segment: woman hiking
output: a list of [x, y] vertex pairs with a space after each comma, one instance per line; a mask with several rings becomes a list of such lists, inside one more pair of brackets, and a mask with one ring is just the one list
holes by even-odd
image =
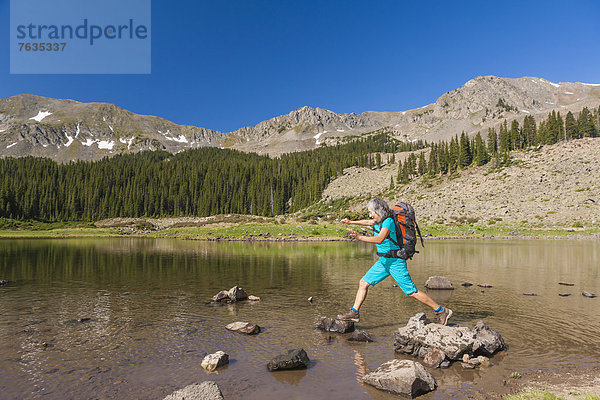
[[[438, 304], [425, 293], [418, 290], [412, 280], [407, 269], [406, 260], [399, 258], [393, 258], [380, 255], [378, 260], [360, 280], [358, 289], [353, 307], [346, 313], [337, 316], [338, 319], [359, 322], [359, 310], [366, 297], [369, 287], [373, 286], [391, 275], [405, 294], [430, 307], [435, 311], [438, 323], [446, 325], [448, 320], [452, 315], [452, 311]], [[373, 198], [367, 205], [371, 220], [364, 220], [352, 221], [346, 218], [341, 221], [343, 223], [374, 227], [374, 236], [363, 236], [351, 229], [347, 229], [356, 240], [377, 244], [376, 245], [378, 255], [379, 254], [401, 249], [389, 237], [397, 238], [395, 224], [393, 220], [394, 214], [386, 202], [380, 198]]]

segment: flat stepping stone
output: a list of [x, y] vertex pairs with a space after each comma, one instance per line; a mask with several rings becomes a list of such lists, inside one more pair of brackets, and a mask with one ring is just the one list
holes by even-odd
[[225, 329], [239, 333], [250, 335], [256, 334], [260, 333], [261, 329], [258, 325], [253, 324], [246, 322], [233, 322], [235, 323], [228, 324]]

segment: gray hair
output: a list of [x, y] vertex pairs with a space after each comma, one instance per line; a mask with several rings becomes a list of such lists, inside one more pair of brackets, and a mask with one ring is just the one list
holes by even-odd
[[393, 217], [393, 213], [386, 201], [380, 198], [376, 197], [368, 201], [367, 207], [373, 211], [381, 218], [381, 222], [389, 217]]

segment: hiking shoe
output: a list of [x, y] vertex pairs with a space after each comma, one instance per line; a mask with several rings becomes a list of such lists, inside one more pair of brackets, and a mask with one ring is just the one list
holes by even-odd
[[436, 312], [436, 316], [439, 324], [443, 325], [447, 325], [447, 323], [449, 319], [452, 315], [453, 314], [452, 310], [443, 307], [442, 311], [438, 312]]
[[359, 322], [360, 317], [359, 316], [359, 312], [354, 312], [352, 309], [347, 312], [348, 313], [337, 315], [336, 319], [344, 321], [348, 321]]

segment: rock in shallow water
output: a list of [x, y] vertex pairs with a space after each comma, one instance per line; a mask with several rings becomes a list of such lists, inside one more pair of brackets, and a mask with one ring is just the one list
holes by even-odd
[[211, 372], [220, 367], [229, 363], [229, 356], [222, 351], [218, 351], [218, 352], [205, 356], [201, 363], [201, 367], [207, 371]]
[[593, 298], [598, 297], [594, 294], [586, 291], [583, 291], [582, 294], [584, 297]]
[[437, 348], [435, 348], [426, 354], [423, 360], [423, 364], [428, 367], [431, 368], [438, 368], [443, 361], [444, 361], [446, 357], [444, 353], [440, 350]]
[[343, 321], [336, 319], [325, 317], [321, 317], [321, 319], [317, 326], [317, 330], [318, 329], [331, 332], [345, 333], [354, 331], [354, 322], [350, 321]]
[[249, 335], [256, 334], [260, 333], [260, 328], [258, 325], [252, 324], [245, 322], [233, 322], [235, 323], [228, 324], [226, 327], [228, 330]]
[[248, 296], [244, 289], [238, 286], [233, 286], [228, 292], [228, 296], [231, 300], [233, 302], [247, 300]]
[[425, 286], [427, 289], [436, 290], [453, 290], [454, 288], [451, 282], [448, 278], [441, 276], [431, 276], [426, 280]]
[[469, 282], [465, 282], [461, 284], [461, 286], [466, 287], [474, 286], [473, 285], [473, 284]]
[[310, 361], [308, 356], [304, 350], [302, 348], [298, 349], [287, 350], [289, 351], [274, 358], [268, 363], [267, 368], [271, 371], [293, 369], [304, 369], [308, 367]]
[[207, 381], [200, 384], [195, 384], [187, 386], [184, 388], [179, 390], [164, 398], [163, 400], [224, 400], [223, 396], [217, 384], [211, 381]]
[[460, 360], [465, 353], [471, 356], [485, 355], [489, 356], [506, 348], [504, 341], [499, 333], [489, 328], [483, 321], [479, 321], [473, 329], [459, 326], [444, 326], [430, 321], [426, 318], [425, 313], [419, 313], [409, 319], [407, 325], [398, 329], [394, 336], [394, 347], [396, 352], [410, 354], [419, 358], [423, 358], [436, 347], [442, 351], [449, 360]]
[[0, 280], [0, 286], [5, 285], [6, 285], [10, 282], [7, 280]]
[[432, 375], [428, 373], [420, 363], [408, 360], [401, 360], [395, 359], [384, 363], [374, 371], [368, 374], [363, 377], [363, 382], [382, 390], [403, 396], [413, 398], [431, 391], [436, 388], [436, 382]]
[[350, 341], [367, 342], [372, 342], [374, 341], [371, 335], [365, 331], [363, 330], [357, 330], [352, 333], [352, 335], [346, 340]]

